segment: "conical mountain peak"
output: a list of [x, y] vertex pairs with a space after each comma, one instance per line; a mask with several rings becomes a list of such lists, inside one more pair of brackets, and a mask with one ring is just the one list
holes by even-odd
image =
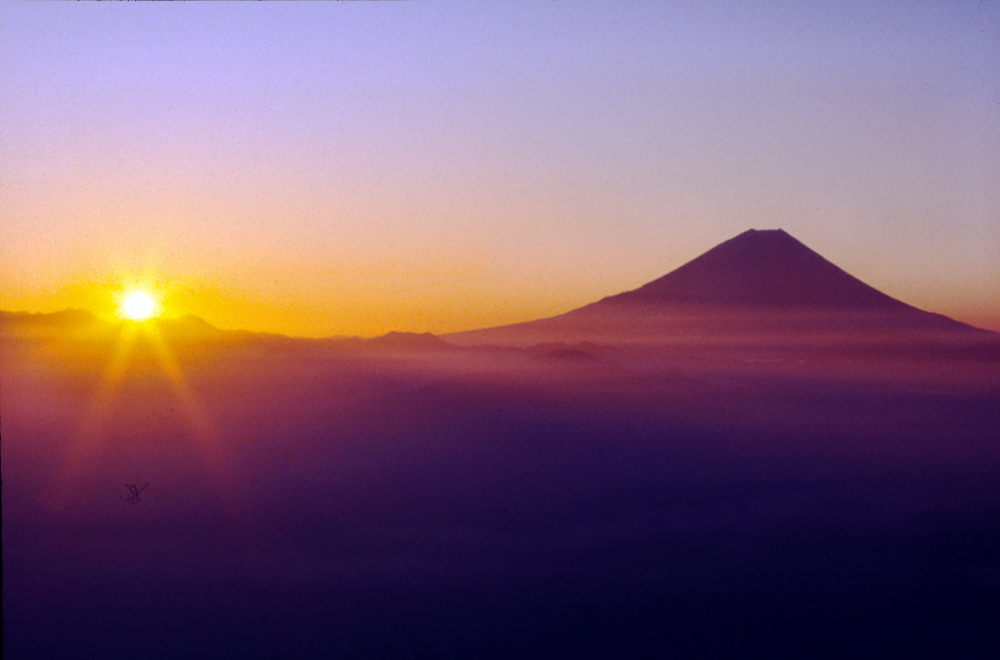
[[979, 339], [984, 332], [938, 314], [923, 311], [884, 294], [842, 270], [782, 230], [749, 230], [720, 244], [673, 271], [645, 285], [547, 319], [449, 335], [448, 340], [461, 344], [484, 343], [527, 346], [547, 342], [592, 342], [611, 345], [621, 341], [650, 346], [662, 341], [673, 346], [713, 343], [737, 346], [804, 343], [823, 335], [828, 341], [868, 340], [887, 341], [889, 337], [911, 338], [915, 332], [926, 338], [930, 332]]
[[604, 299], [596, 305], [627, 304], [684, 303], [773, 307], [903, 310], [909, 306], [880, 292], [837, 267], [781, 229], [771, 230], [749, 230], [719, 245], [668, 274], [637, 289]]

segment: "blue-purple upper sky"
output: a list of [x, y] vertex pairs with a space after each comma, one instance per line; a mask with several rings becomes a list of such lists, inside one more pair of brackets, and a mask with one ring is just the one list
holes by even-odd
[[863, 281], [911, 304], [1000, 329], [1000, 2], [673, 3], [18, 3], [0, 3], [0, 308], [44, 311], [81, 306], [108, 313], [120, 288], [142, 286], [159, 295], [167, 314], [195, 313], [218, 325], [310, 335], [459, 330], [548, 316], [645, 283], [748, 228], [782, 228]]

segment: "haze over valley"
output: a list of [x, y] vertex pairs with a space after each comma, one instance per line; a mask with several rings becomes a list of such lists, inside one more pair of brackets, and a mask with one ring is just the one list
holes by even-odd
[[2, 315], [2, 376], [5, 653], [13, 657], [96, 657], [135, 652], [161, 657], [428, 655], [545, 655], [659, 657], [665, 647], [682, 654], [725, 655], [747, 651], [801, 654], [880, 653], [902, 648], [970, 651], [995, 642], [991, 625], [998, 610], [1000, 342], [998, 336], [895, 301], [858, 281], [783, 232], [750, 230], [648, 285], [549, 320], [446, 336], [395, 332], [375, 339], [309, 339], [220, 330], [194, 317], [108, 323], [86, 312]]
[[0, 403], [4, 659], [491, 658], [1000, 657], [1000, 98], [1000, 3], [963, 1], [885, 2], [433, 2], [189, 3], [0, 3]]

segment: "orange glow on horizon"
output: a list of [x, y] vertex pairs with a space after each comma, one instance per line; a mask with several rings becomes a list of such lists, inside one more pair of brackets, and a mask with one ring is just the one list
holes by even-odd
[[[304, 258], [296, 269], [260, 259], [256, 269], [245, 263], [222, 274], [194, 273], [162, 264], [110, 268], [102, 275], [93, 277], [80, 273], [45, 291], [28, 289], [3, 298], [4, 311], [50, 313], [71, 309], [85, 309], [108, 321], [142, 323], [149, 318], [193, 315], [219, 329], [274, 333], [297, 337], [378, 336], [391, 331], [425, 332], [444, 334], [488, 328], [552, 317], [641, 285], [680, 265], [684, 258], [675, 258], [665, 265], [648, 267], [644, 273], [611, 276], [598, 284], [580, 281], [580, 272], [569, 268], [558, 277], [547, 277], [530, 269], [520, 273], [504, 266], [494, 281], [469, 264], [436, 278], [422, 276], [419, 264], [400, 265], [387, 262], [382, 269], [343, 262], [340, 271], [326, 270]], [[926, 311], [940, 313], [984, 329], [1000, 331], [1000, 316], [996, 302], [988, 295], [979, 301], [961, 297], [956, 290], [949, 299], [888, 289], [887, 294]], [[147, 293], [155, 305], [149, 317], [142, 319], [126, 311], [126, 300], [137, 292]]]

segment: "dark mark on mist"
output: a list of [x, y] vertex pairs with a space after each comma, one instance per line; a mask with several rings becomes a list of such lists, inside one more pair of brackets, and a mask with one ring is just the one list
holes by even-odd
[[146, 489], [150, 483], [146, 482], [141, 488], [134, 485], [126, 483], [129, 493], [128, 497], [120, 496], [120, 498], [132, 505], [139, 503], [140, 501], [139, 493]]

